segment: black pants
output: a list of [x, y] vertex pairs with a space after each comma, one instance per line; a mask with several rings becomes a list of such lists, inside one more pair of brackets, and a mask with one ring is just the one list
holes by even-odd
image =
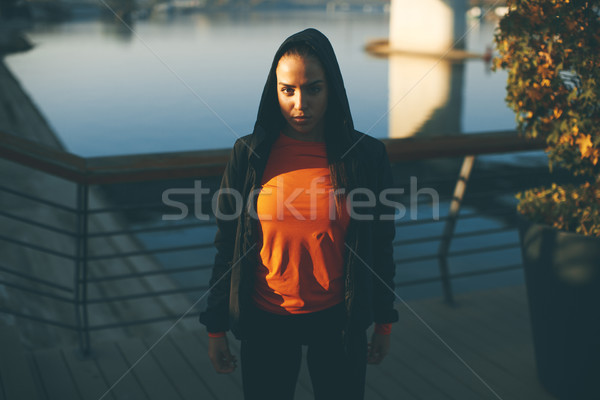
[[328, 309], [313, 313], [289, 315], [277, 315], [252, 308], [252, 329], [247, 338], [241, 342], [241, 362], [244, 396], [245, 400], [293, 400], [302, 357], [302, 345], [307, 345], [307, 364], [316, 400], [349, 399], [359, 400], [364, 398], [367, 344], [365, 332], [353, 335], [350, 354], [344, 352], [342, 341], [342, 328], [345, 323], [344, 302]]

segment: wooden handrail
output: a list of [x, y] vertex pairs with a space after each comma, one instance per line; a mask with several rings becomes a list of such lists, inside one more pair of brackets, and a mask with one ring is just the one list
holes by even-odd
[[514, 131], [496, 131], [492, 132], [429, 137], [417, 137], [397, 139], [381, 139], [386, 145], [389, 158], [392, 163], [415, 160], [450, 157], [464, 157], [470, 155], [495, 154], [525, 151], [545, 149], [546, 145], [544, 138], [528, 139]]
[[[106, 184], [194, 177], [212, 177], [221, 175], [230, 155], [230, 149], [206, 150], [95, 157], [85, 158], [24, 139], [8, 133], [0, 132], [0, 157], [77, 183], [94, 184]], [[385, 143], [391, 163], [406, 161], [448, 157], [463, 157], [469, 155], [503, 153], [543, 149], [546, 142], [542, 139], [528, 139], [511, 130], [484, 133], [452, 135], [421, 138], [381, 139]]]
[[85, 178], [85, 159], [71, 153], [66, 152], [4, 132], [0, 132], [0, 157], [37, 170], [72, 181], [84, 183]]
[[221, 175], [230, 156], [231, 149], [220, 149], [216, 150], [204, 150], [162, 153], [154, 153], [118, 156], [90, 157], [86, 159], [86, 166], [88, 173], [88, 183], [94, 184], [117, 183], [180, 178], [195, 177], [209, 177]]

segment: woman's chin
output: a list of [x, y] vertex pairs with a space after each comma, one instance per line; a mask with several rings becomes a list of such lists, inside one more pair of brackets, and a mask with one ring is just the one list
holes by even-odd
[[289, 123], [286, 130], [283, 132], [290, 136], [296, 138], [300, 140], [309, 140], [313, 141], [322, 139], [322, 133], [312, 124], [293, 124]]

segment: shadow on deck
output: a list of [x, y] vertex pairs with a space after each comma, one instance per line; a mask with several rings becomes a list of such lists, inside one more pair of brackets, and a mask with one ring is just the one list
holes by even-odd
[[[455, 306], [449, 307], [436, 298], [397, 304], [401, 319], [393, 328], [392, 351], [380, 366], [368, 366], [367, 375], [366, 399], [378, 400], [387, 399], [445, 399], [468, 400], [473, 399], [550, 400], [554, 399], [539, 384], [536, 375], [525, 288], [518, 286], [457, 295]], [[207, 337], [199, 325], [198, 330], [167, 335], [153, 347], [156, 338], [139, 338], [94, 344], [92, 358], [82, 360], [76, 347], [40, 350], [25, 353], [25, 363], [31, 372], [33, 384], [40, 399], [238, 399], [242, 398], [240, 369], [230, 375], [219, 375], [214, 372], [206, 355]], [[296, 392], [296, 400], [312, 399], [312, 389], [304, 360]], [[234, 352], [239, 355], [239, 343], [229, 337]], [[0, 368], [0, 377], [6, 386], [6, 369]], [[5, 389], [0, 398], [11, 400]], [[141, 358], [151, 346], [151, 351]]]

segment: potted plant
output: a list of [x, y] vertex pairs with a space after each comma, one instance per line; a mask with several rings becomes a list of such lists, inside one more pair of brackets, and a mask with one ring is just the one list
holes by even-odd
[[550, 170], [559, 168], [569, 171], [573, 178], [569, 184], [534, 188], [518, 194], [519, 203], [517, 209], [520, 216], [520, 234], [538, 376], [545, 387], [560, 399], [600, 399], [600, 1], [554, 0], [507, 0], [509, 11], [501, 20], [495, 36], [499, 56], [494, 59], [494, 68], [508, 70], [507, 94], [506, 101], [515, 112], [519, 131], [530, 138], [541, 137], [546, 139]]

